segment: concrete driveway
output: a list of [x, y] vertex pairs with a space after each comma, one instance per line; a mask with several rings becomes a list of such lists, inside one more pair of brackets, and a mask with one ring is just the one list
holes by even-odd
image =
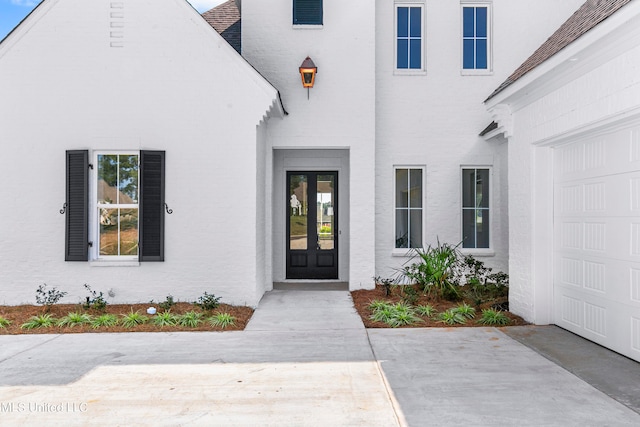
[[640, 415], [496, 328], [366, 330], [355, 312], [347, 291], [291, 291], [268, 292], [245, 332], [223, 332], [36, 335], [0, 336], [0, 425], [29, 425], [256, 426], [434, 426], [464, 423], [471, 425], [600, 426], [640, 425]]

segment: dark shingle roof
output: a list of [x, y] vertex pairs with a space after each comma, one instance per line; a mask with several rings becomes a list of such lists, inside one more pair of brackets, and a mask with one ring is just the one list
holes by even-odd
[[241, 52], [241, 16], [235, 0], [229, 0], [202, 14], [203, 18], [240, 54]]
[[583, 35], [631, 1], [632, 0], [587, 0], [565, 23], [560, 26], [557, 31], [542, 44], [520, 67], [487, 98], [487, 101], [512, 84], [520, 78], [550, 58], [571, 43]]

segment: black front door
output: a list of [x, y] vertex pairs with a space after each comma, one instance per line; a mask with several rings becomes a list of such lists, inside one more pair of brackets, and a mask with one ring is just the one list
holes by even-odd
[[337, 188], [337, 171], [329, 172], [287, 172], [287, 227], [286, 275], [287, 279], [338, 279], [338, 241], [337, 237], [338, 223]]

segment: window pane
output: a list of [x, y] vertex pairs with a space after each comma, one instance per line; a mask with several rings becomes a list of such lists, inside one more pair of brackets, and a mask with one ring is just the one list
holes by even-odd
[[483, 209], [478, 209], [476, 216], [476, 248], [489, 248], [489, 210]]
[[476, 29], [475, 33], [476, 37], [487, 37], [487, 8], [483, 7], [476, 7]]
[[476, 243], [475, 240], [475, 209], [463, 209], [463, 248], [475, 248]]
[[397, 69], [407, 69], [409, 66], [408, 60], [409, 56], [408, 48], [409, 50], [409, 44], [407, 39], [399, 39], [397, 42]]
[[138, 155], [120, 155], [119, 158], [119, 203], [124, 204], [136, 204], [138, 201]]
[[475, 186], [475, 169], [463, 169], [462, 174], [462, 206], [466, 208], [475, 206], [475, 196], [474, 192]]
[[476, 172], [476, 201], [475, 205], [479, 207], [488, 208], [489, 206], [489, 169], [477, 169]]
[[475, 65], [474, 50], [474, 40], [470, 39], [471, 40], [463, 40], [463, 69], [473, 69]]
[[118, 209], [99, 209], [100, 235], [100, 247], [99, 249], [100, 255], [118, 255]]
[[410, 36], [420, 38], [421, 36], [421, 30], [422, 26], [421, 21], [421, 7], [411, 7], [410, 10]]
[[289, 194], [290, 212], [290, 249], [307, 250], [307, 221], [308, 199], [307, 191], [308, 187], [307, 179], [307, 175], [290, 175], [290, 190]]
[[409, 8], [405, 7], [397, 7], [397, 37], [408, 37], [409, 33]]
[[120, 209], [120, 255], [138, 255], [138, 209]]
[[487, 69], [487, 39], [480, 39], [476, 41], [476, 60], [475, 69]]
[[408, 68], [415, 69], [420, 69], [422, 65], [421, 56], [421, 39], [411, 39], [410, 42], [410, 67]]
[[463, 37], [474, 37], [475, 33], [474, 28], [474, 8], [470, 7], [463, 7]]
[[396, 209], [396, 224], [395, 247], [398, 248], [408, 248], [409, 240], [408, 219], [409, 209]]
[[334, 217], [334, 175], [317, 175], [317, 231], [319, 248], [322, 250], [329, 250], [334, 249], [334, 225], [333, 221]]
[[98, 155], [97, 188], [97, 193], [98, 203], [117, 203], [117, 199], [118, 156], [116, 155]]
[[409, 195], [410, 195], [409, 202], [409, 207], [414, 208], [422, 207], [422, 169], [410, 169], [410, 188]]
[[411, 209], [410, 212], [410, 248], [418, 248], [422, 247], [422, 209]]
[[396, 207], [408, 207], [408, 169], [396, 169]]

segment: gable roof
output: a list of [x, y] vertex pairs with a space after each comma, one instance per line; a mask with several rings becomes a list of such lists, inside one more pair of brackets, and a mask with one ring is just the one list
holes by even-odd
[[232, 47], [239, 53], [241, 53], [241, 15], [235, 0], [229, 0], [203, 13], [202, 16]]
[[563, 24], [518, 68], [487, 98], [487, 101], [505, 89], [532, 70], [592, 29], [631, 1], [632, 0], [588, 0]]

